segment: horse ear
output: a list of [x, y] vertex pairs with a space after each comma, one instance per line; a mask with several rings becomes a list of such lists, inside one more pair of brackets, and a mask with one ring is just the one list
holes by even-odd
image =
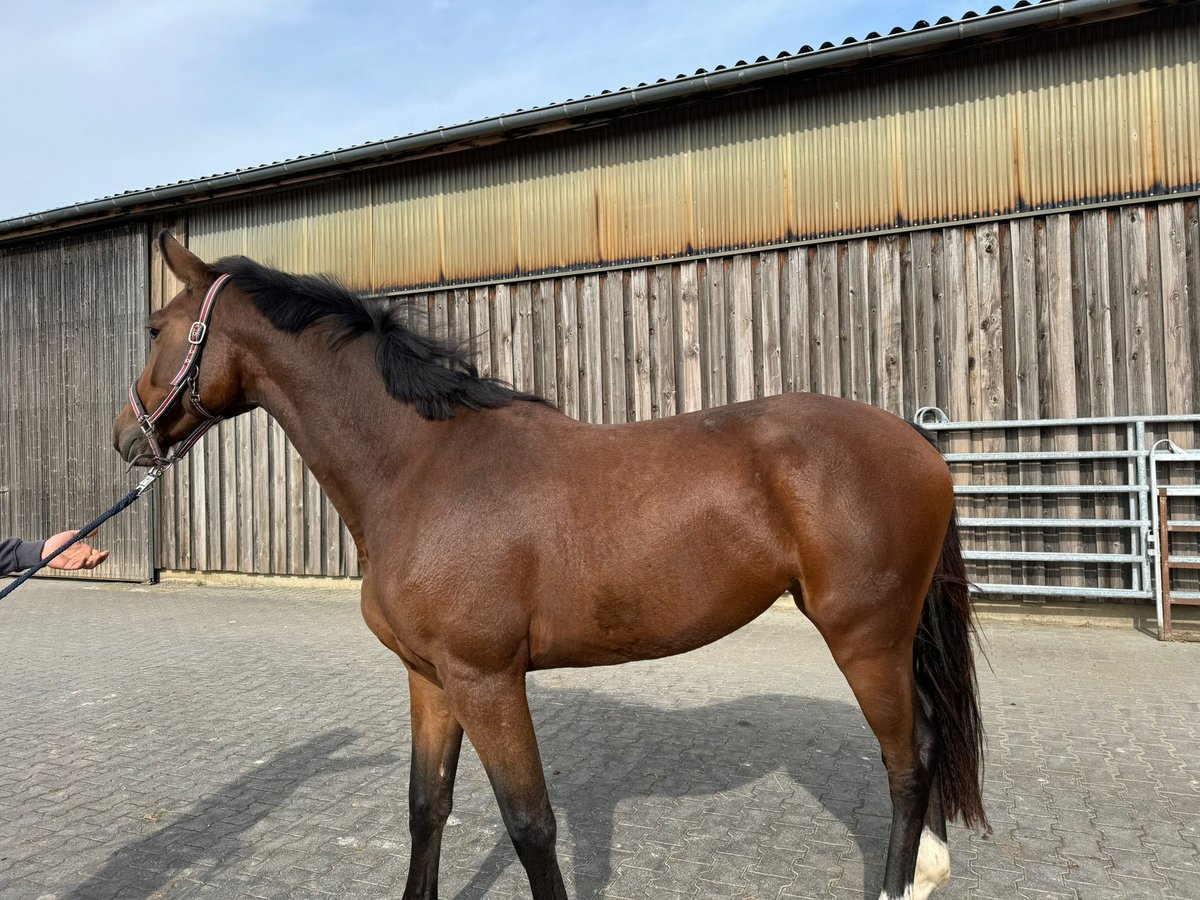
[[166, 228], [159, 232], [158, 241], [159, 248], [170, 271], [178, 278], [190, 287], [202, 287], [214, 276], [212, 270], [198, 257], [182, 245]]

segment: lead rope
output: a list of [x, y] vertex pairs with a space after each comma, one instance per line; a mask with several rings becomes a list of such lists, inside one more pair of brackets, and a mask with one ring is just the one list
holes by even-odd
[[74, 537], [52, 554], [24, 573], [0, 593], [0, 600], [2, 600], [69, 548], [82, 540], [104, 523], [130, 506], [168, 469], [165, 465], [154, 469], [148, 474], [122, 499], [110, 509], [78, 530]]

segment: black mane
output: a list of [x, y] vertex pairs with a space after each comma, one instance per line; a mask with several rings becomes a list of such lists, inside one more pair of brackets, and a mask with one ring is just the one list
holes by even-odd
[[433, 421], [452, 418], [456, 404], [475, 410], [502, 407], [515, 400], [545, 401], [534, 395], [515, 390], [504, 382], [480, 375], [464, 351], [449, 344], [411, 331], [401, 320], [401, 307], [386, 308], [384, 303], [367, 301], [345, 288], [336, 278], [326, 275], [296, 275], [277, 271], [242, 256], [223, 258], [211, 267], [218, 273], [230, 275], [237, 287], [250, 295], [259, 311], [278, 329], [294, 334], [322, 321], [332, 325], [331, 341], [335, 347], [361, 335], [373, 335], [376, 341], [376, 364], [389, 394], [402, 402], [413, 404], [420, 415]]

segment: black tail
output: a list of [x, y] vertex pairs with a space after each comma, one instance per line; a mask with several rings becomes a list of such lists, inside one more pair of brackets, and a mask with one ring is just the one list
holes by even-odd
[[946, 814], [951, 819], [961, 819], [965, 825], [989, 827], [982, 803], [981, 786], [983, 771], [983, 729], [979, 706], [972, 643], [974, 629], [973, 614], [956, 521], [952, 516], [945, 538], [937, 569], [923, 608], [914, 648], [914, 672], [920, 688], [933, 703], [933, 722], [941, 748], [939, 772], [942, 798]]

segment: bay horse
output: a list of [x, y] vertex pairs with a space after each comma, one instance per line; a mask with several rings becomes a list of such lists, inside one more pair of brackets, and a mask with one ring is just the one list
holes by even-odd
[[163, 466], [167, 448], [186, 449], [211, 422], [261, 407], [279, 422], [330, 498], [354, 538], [362, 571], [361, 612], [370, 630], [406, 665], [411, 699], [410, 864], [404, 898], [436, 898], [441, 843], [464, 732], [479, 755], [535, 900], [564, 900], [566, 893], [556, 853], [556, 826], [526, 694], [527, 672], [554, 667], [605, 665], [682, 653], [713, 641], [752, 621], [787, 591], [824, 638], [881, 746], [893, 809], [882, 898], [925, 898], [949, 877], [946, 818], [986, 826], [981, 794], [982, 731], [971, 642], [973, 626], [948, 466], [926, 437], [899, 417], [857, 402], [806, 393], [780, 395], [662, 419], [621, 425], [588, 425], [477, 371], [462, 351], [411, 330], [395, 309], [358, 297], [330, 278], [282, 273], [240, 256], [207, 264], [163, 231], [158, 249], [185, 289], [148, 319], [152, 350], [114, 424], [114, 447], [129, 462]]

